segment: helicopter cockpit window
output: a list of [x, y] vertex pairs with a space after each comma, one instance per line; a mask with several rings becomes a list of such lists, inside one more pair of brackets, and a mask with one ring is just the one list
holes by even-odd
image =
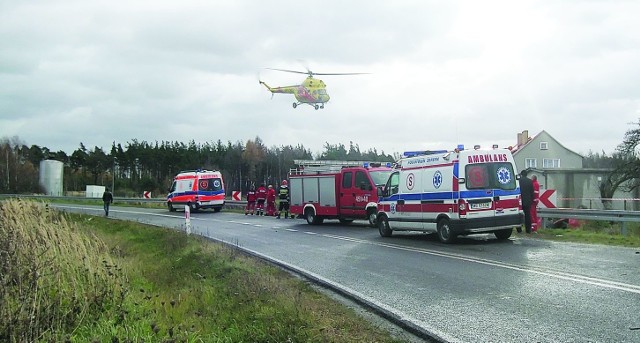
[[326, 89], [320, 89], [316, 91], [318, 92], [317, 93], [321, 95], [325, 95], [327, 94]]

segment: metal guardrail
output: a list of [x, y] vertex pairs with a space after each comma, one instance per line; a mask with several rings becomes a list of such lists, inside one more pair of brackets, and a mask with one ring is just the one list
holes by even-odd
[[[540, 208], [537, 213], [539, 217], [544, 218], [571, 219], [594, 220], [600, 221], [621, 222], [621, 234], [626, 235], [627, 233], [625, 225], [626, 222], [640, 222], [640, 211], [607, 210], [582, 209], [560, 208]], [[546, 222], [542, 219], [542, 227], [545, 228]]]
[[[617, 222], [621, 222], [621, 233], [626, 236], [627, 233], [625, 225], [626, 222], [640, 222], [640, 211], [608, 210], [584, 209], [560, 208], [538, 208], [538, 216], [542, 218], [569, 219], [574, 219], [604, 221]], [[101, 198], [90, 198], [84, 197], [62, 196], [30, 195], [13, 194], [0, 194], [0, 199], [7, 198], [20, 198], [41, 199], [45, 200], [50, 199], [62, 200], [83, 201], [92, 200], [101, 201]], [[121, 198], [115, 197], [113, 202], [138, 203], [157, 203], [159, 204], [167, 202], [165, 198], [153, 198], [149, 199], [141, 198]], [[246, 201], [225, 200], [225, 206], [232, 208], [246, 208]], [[542, 219], [542, 227], [546, 228], [546, 221]]]
[[[70, 196], [58, 196], [36, 195], [10, 194], [0, 194], [0, 199], [7, 198], [26, 198], [31, 199], [54, 200], [84, 201], [103, 201], [99, 198]], [[135, 203], [143, 203], [154, 204], [152, 203], [162, 204], [166, 203], [166, 198], [152, 198], [148, 199], [144, 198], [134, 198], [114, 197], [114, 202]], [[246, 207], [246, 201], [225, 200], [225, 206], [228, 206], [232, 208], [242, 208]]]

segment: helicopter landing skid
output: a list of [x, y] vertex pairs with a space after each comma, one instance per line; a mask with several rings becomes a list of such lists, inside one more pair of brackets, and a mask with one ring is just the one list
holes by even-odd
[[[316, 103], [306, 103], [311, 106], [316, 110], [320, 109], [324, 109], [324, 103], [320, 104], [320, 105]], [[298, 105], [303, 104], [299, 102], [297, 103], [294, 102], [292, 105], [294, 109], [297, 108]]]

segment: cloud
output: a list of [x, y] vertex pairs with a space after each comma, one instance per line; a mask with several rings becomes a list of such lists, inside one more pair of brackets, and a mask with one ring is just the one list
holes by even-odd
[[[388, 153], [478, 144], [514, 144], [516, 133], [526, 129], [533, 134], [545, 129], [567, 147], [578, 152], [613, 151], [637, 117], [640, 100], [636, 85], [639, 75], [640, 41], [636, 16], [640, 5], [632, 1], [609, 2], [589, 1], [487, 1], [406, 1], [354, 3], [335, 1], [309, 3], [233, 1], [126, 1], [42, 1], [3, 2], [0, 14], [0, 57], [0, 136], [18, 136], [26, 142], [72, 153], [79, 145], [109, 147], [114, 142], [123, 144], [133, 139], [151, 141], [243, 141], [261, 136], [266, 146], [298, 145], [320, 153], [325, 143], [358, 144], [363, 151], [372, 148]], [[257, 82], [259, 78], [274, 86], [297, 84], [305, 76], [265, 70], [266, 67], [326, 73], [366, 72], [371, 74], [355, 76], [322, 76], [332, 100], [321, 111], [305, 105], [293, 110], [291, 94], [272, 95]]]

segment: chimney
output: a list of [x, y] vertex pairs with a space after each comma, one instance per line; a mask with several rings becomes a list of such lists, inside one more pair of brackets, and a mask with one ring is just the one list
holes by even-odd
[[523, 130], [522, 133], [518, 133], [517, 136], [517, 142], [518, 146], [521, 146], [527, 143], [529, 139], [528, 134], [528, 130]]

